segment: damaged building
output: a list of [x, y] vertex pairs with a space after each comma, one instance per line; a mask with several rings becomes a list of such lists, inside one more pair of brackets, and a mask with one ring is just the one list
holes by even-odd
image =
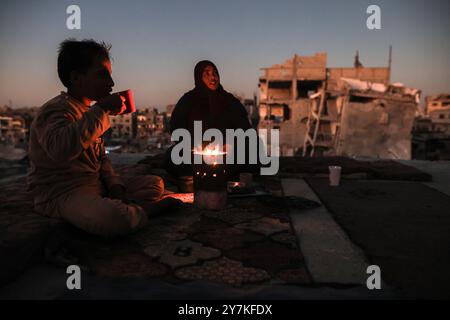
[[0, 116], [0, 144], [3, 144], [12, 146], [23, 145], [26, 141], [26, 137], [28, 129], [26, 128], [25, 121], [22, 117], [18, 116]]
[[317, 53], [312, 56], [301, 56], [297, 55], [281, 64], [262, 69], [264, 74], [259, 78], [260, 98], [259, 112], [260, 116], [259, 128], [271, 128], [280, 129], [280, 152], [282, 156], [302, 155], [307, 156], [338, 155], [379, 158], [411, 159], [411, 130], [418, 104], [419, 91], [407, 88], [400, 84], [390, 84], [391, 58], [387, 67], [364, 67], [360, 61], [358, 52], [355, 57], [354, 67], [346, 68], [327, 68], [327, 53]]
[[428, 96], [425, 98], [426, 104], [425, 112], [427, 117], [430, 119], [433, 125], [433, 131], [442, 132], [450, 136], [450, 94], [440, 94], [435, 96]]
[[412, 151], [414, 159], [427, 160], [450, 160], [450, 94], [446, 93], [443, 93], [438, 95], [425, 97], [425, 109], [423, 114], [415, 119], [413, 131]]

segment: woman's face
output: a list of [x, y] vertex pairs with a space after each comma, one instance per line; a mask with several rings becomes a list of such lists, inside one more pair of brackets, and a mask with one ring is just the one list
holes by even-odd
[[220, 78], [218, 74], [212, 66], [209, 65], [203, 69], [202, 80], [205, 85], [211, 90], [216, 91], [220, 83]]

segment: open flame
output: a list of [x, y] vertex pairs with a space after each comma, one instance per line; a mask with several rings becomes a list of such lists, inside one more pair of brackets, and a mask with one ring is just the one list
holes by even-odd
[[199, 147], [193, 149], [194, 154], [199, 155], [201, 155], [203, 160], [206, 164], [215, 166], [218, 164], [223, 164], [223, 157], [226, 153], [226, 151], [224, 151], [220, 145], [216, 145], [212, 146], [209, 145], [203, 149]]
[[194, 154], [197, 154], [205, 156], [215, 156], [224, 155], [227, 153], [223, 151], [222, 151], [220, 147], [217, 145], [213, 147], [211, 147], [207, 146], [206, 148], [202, 150], [201, 147], [194, 148]]

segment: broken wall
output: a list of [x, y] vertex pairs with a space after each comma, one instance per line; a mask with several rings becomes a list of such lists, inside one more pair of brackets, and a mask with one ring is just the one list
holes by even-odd
[[390, 77], [390, 69], [383, 67], [370, 67], [366, 68], [362, 67], [363, 68], [328, 68], [328, 80], [338, 80], [341, 78], [350, 78], [377, 83], [381, 83], [388, 84]]
[[291, 116], [290, 120], [285, 123], [281, 128], [280, 126], [281, 132], [286, 129], [287, 133], [280, 136], [280, 146], [282, 146], [282, 150], [285, 149], [287, 150], [292, 149], [289, 153], [294, 153], [303, 147], [304, 140], [306, 132], [306, 124], [310, 108], [310, 104], [308, 99], [298, 99], [293, 107], [290, 108], [291, 112]]
[[387, 159], [402, 159], [407, 160], [411, 159], [411, 132], [415, 116], [417, 106], [414, 100], [407, 101], [384, 99], [369, 99], [352, 97], [348, 103], [344, 106], [341, 122], [341, 130], [337, 147], [337, 155], [349, 156], [350, 157], [356, 156]]

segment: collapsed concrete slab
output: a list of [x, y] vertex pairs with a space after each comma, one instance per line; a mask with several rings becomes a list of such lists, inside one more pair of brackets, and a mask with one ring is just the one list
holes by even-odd
[[411, 132], [417, 108], [417, 102], [420, 91], [402, 86], [396, 85], [387, 85], [358, 81], [365, 86], [356, 88], [348, 83], [348, 79], [341, 79], [348, 88], [340, 94], [344, 99], [335, 123], [336, 129], [333, 133], [333, 146], [326, 151], [335, 155], [355, 157], [363, 157], [387, 159], [411, 159]]

